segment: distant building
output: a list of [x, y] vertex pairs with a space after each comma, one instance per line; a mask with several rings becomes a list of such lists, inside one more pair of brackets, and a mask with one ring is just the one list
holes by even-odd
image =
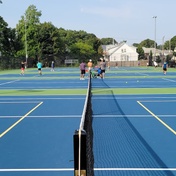
[[138, 61], [138, 53], [136, 51], [136, 47], [133, 46], [129, 46], [126, 42], [122, 42], [114, 45], [102, 45], [104, 57], [105, 60], [110, 62], [127, 61]]
[[148, 60], [149, 59], [150, 53], [151, 51], [153, 58], [155, 54], [156, 57], [158, 57], [158, 56], [162, 58], [167, 56], [168, 55], [173, 54], [173, 51], [171, 50], [164, 50], [156, 49], [155, 51], [155, 48], [150, 48], [142, 47], [142, 48], [144, 51], [145, 56]]

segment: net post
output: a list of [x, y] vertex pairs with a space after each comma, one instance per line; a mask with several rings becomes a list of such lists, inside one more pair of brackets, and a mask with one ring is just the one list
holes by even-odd
[[87, 136], [85, 131], [83, 130], [76, 130], [74, 136], [73, 135], [74, 151], [74, 176], [87, 176], [87, 163], [86, 154], [87, 150], [86, 143], [86, 138]]

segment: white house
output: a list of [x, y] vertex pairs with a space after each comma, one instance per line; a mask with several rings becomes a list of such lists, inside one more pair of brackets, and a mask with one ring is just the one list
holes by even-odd
[[125, 42], [121, 42], [121, 43], [114, 45], [102, 45], [105, 60], [112, 62], [123, 61], [138, 61], [138, 53], [136, 51], [136, 47], [132, 46], [130, 46]]

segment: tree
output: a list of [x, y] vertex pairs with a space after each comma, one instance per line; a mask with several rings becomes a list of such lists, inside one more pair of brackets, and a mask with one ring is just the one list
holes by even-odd
[[[65, 30], [63, 28], [59, 28], [61, 29], [58, 29], [60, 36], [60, 37], [62, 41], [65, 45], [63, 47], [64, 54], [65, 58], [78, 58], [80, 55], [78, 47], [79, 49], [79, 47], [74, 44], [78, 43], [82, 43], [83, 47], [87, 46], [86, 45], [90, 47], [85, 47], [90, 49], [90, 51], [87, 50], [87, 51], [86, 55], [84, 52], [84, 57], [86, 58], [90, 58], [94, 60], [98, 60], [96, 59], [100, 57], [98, 56], [103, 53], [102, 52], [100, 49], [101, 47], [101, 40], [99, 39], [93, 34], [86, 33], [85, 31], [81, 31]], [[93, 48], [93, 53], [92, 51]], [[83, 56], [82, 53], [81, 55]]]
[[[142, 47], [150, 48], [154, 48], [154, 41], [149, 39], [145, 39], [147, 40], [143, 40], [139, 45]], [[157, 47], [157, 44], [156, 45]]]
[[139, 55], [138, 56], [138, 60], [144, 59], [145, 57], [143, 48], [140, 46], [138, 46], [137, 51], [137, 52]]
[[170, 43], [171, 41], [170, 46], [171, 44], [171, 50], [174, 51], [176, 47], [176, 36], [172, 37]]
[[102, 38], [101, 40], [101, 44], [104, 45], [117, 44], [118, 43], [115, 39], [111, 38]]
[[172, 49], [170, 47], [170, 40], [169, 40], [165, 42], [164, 45], [164, 49], [168, 50]]
[[23, 43], [23, 48], [19, 51], [18, 52], [18, 56], [25, 56], [26, 54], [30, 56], [28, 57], [35, 57], [37, 51], [38, 45], [36, 38], [38, 38], [38, 32], [40, 24], [40, 20], [39, 19], [41, 15], [41, 11], [37, 11], [36, 7], [34, 5], [30, 5], [32, 6], [29, 6], [25, 13], [25, 14], [19, 22], [16, 27], [19, 38], [21, 38], [21, 42]]
[[[37, 53], [39, 57], [44, 58], [46, 62], [51, 62], [53, 60], [57, 60], [53, 58], [55, 57], [53, 56], [58, 56], [57, 59], [62, 58], [59, 56], [62, 56], [64, 49], [64, 44], [59, 35], [58, 30], [52, 23], [48, 23], [44, 22], [46, 23], [41, 24], [38, 33], [38, 37], [37, 42], [38, 40], [38, 46]], [[60, 62], [58, 59], [57, 62]]]
[[76, 58], [77, 56], [77, 60], [78, 58], [80, 62], [82, 59], [83, 59], [87, 61], [92, 58], [92, 57], [95, 53], [95, 51], [94, 51], [92, 46], [84, 43], [83, 42], [79, 42], [74, 44], [70, 47], [72, 53], [73, 53]]
[[132, 44], [134, 47], [138, 47], [140, 45], [138, 43], [134, 43]]
[[153, 60], [152, 62], [153, 56], [152, 50], [151, 52], [150, 50], [149, 59], [149, 66], [152, 66]]
[[7, 27], [8, 25], [0, 15], [0, 35], [1, 33], [0, 38], [0, 51], [3, 53], [5, 53], [4, 45], [7, 32]]
[[0, 50], [3, 56], [15, 56], [17, 51], [18, 51], [20, 47], [20, 43], [16, 34], [16, 30], [11, 28], [8, 28], [8, 24], [6, 23], [2, 17], [0, 17], [0, 35], [1, 33], [0, 38]]

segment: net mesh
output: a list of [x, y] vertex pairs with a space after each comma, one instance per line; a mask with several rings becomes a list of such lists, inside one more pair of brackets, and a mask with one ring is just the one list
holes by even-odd
[[[80, 124], [80, 128], [79, 131], [84, 131], [86, 132], [86, 165], [87, 171], [86, 176], [94, 176], [94, 169], [93, 171], [94, 165], [93, 147], [93, 137], [92, 120], [92, 110], [91, 95], [92, 97], [91, 90], [91, 72], [89, 72], [88, 81], [88, 85], [87, 94], [85, 102], [84, 107]], [[81, 150], [85, 150], [84, 148], [81, 148]], [[81, 140], [81, 136], [80, 139], [78, 140]], [[81, 143], [81, 141], [78, 142]]]
[[[93, 167], [94, 169], [94, 164], [93, 147], [93, 137], [92, 120], [92, 111], [91, 94], [91, 89], [90, 87], [88, 102], [87, 103], [87, 108], [85, 118], [84, 128], [86, 132], [87, 136], [86, 140], [87, 152], [86, 150], [87, 156], [87, 176], [93, 176], [94, 174]], [[90, 86], [91, 88], [91, 77], [90, 79]]]

